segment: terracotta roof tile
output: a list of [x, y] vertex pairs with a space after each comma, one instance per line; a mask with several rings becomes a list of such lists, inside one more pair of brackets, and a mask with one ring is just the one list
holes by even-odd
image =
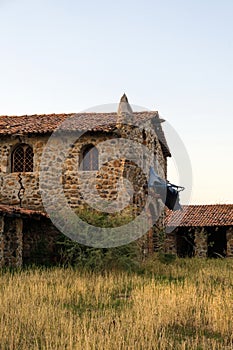
[[196, 227], [215, 226], [229, 226], [233, 225], [233, 204], [217, 204], [213, 205], [191, 205], [183, 206], [183, 211], [175, 211], [167, 210], [166, 215], [166, 226], [171, 227], [179, 226], [180, 227], [191, 227], [198, 226]]
[[[21, 135], [28, 134], [39, 134], [52, 133], [63, 122], [69, 118], [71, 118], [69, 122], [69, 130], [90, 131], [110, 131], [115, 130], [117, 118], [117, 113], [70, 113], [68, 114], [29, 115], [17, 116], [0, 116], [0, 135], [10, 135], [17, 134]], [[159, 120], [156, 124], [156, 131], [162, 146], [164, 154], [167, 156], [171, 155], [165, 136], [160, 123], [158, 112], [154, 111], [146, 111], [144, 112], [134, 112], [134, 115], [139, 123], [142, 123], [146, 120], [154, 118], [153, 120]], [[71, 120], [75, 116], [74, 123]]]

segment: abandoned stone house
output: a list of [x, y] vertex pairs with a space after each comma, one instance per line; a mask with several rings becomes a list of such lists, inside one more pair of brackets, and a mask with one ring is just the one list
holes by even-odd
[[[55, 246], [59, 231], [52, 222], [44, 206], [42, 195], [46, 183], [41, 183], [41, 163], [47, 168], [46, 179], [53, 181], [57, 168], [62, 163], [60, 180], [67, 205], [74, 210], [87, 205], [98, 205], [99, 197], [106, 202], [116, 203], [114, 209], [128, 207], [136, 216], [145, 206], [152, 226], [144, 237], [147, 252], [152, 252], [157, 247], [157, 231], [165, 224], [169, 229], [165, 239], [165, 251], [182, 256], [228, 256], [233, 256], [233, 209], [233, 205], [201, 206], [184, 206], [184, 211], [167, 212], [166, 216], [161, 200], [155, 196], [151, 202], [147, 203], [148, 193], [147, 175], [152, 165], [161, 178], [167, 179], [167, 157], [171, 156], [161, 124], [163, 121], [157, 112], [133, 112], [125, 95], [121, 99], [117, 113], [92, 113], [19, 116], [0, 116], [0, 266], [18, 266], [29, 263], [42, 263], [48, 260], [52, 262], [56, 260]], [[52, 156], [44, 157], [44, 152], [52, 135], [58, 129], [58, 135], [63, 135], [68, 142], [68, 148], [62, 161], [59, 142], [52, 145], [60, 151], [51, 150]], [[53, 196], [60, 201], [55, 189], [52, 193], [50, 206], [53, 205]], [[135, 146], [134, 142], [147, 148], [148, 152], [144, 152]], [[124, 182], [119, 188], [119, 182], [126, 178], [130, 183]], [[131, 142], [120, 144], [119, 141], [126, 140]], [[118, 151], [112, 152], [113, 147]]]
[[183, 206], [183, 211], [167, 211], [166, 219], [167, 233], [165, 241], [165, 251], [169, 253], [176, 254], [181, 257], [191, 257], [195, 256], [200, 257], [233, 257], [233, 204], [217, 204], [215, 205], [189, 205]]
[[[151, 164], [162, 178], [167, 178], [167, 157], [171, 156], [161, 124], [163, 121], [159, 116], [158, 112], [133, 112], [125, 95], [121, 99], [117, 113], [95, 113], [5, 116], [0, 116], [0, 262], [0, 266], [9, 265], [20, 266], [31, 259], [42, 236], [47, 247], [51, 248], [53, 240], [57, 233], [57, 229], [53, 226], [46, 213], [41, 194], [40, 175], [43, 153], [53, 132], [57, 130], [73, 138], [62, 165], [61, 181], [67, 204], [74, 210], [85, 205], [86, 199], [96, 204], [99, 197], [107, 201], [116, 201], [120, 198], [117, 205], [121, 208], [124, 203], [133, 208], [135, 213], [139, 212], [144, 205], [147, 194], [147, 179], [145, 175]], [[59, 156], [55, 155], [49, 159], [44, 159], [48, 173], [48, 178], [53, 179], [53, 172], [60, 161]], [[120, 139], [138, 143], [146, 147], [150, 151], [142, 155], [140, 149], [130, 146], [120, 146], [116, 142]], [[148, 207], [150, 217], [160, 211], [161, 203], [155, 199]], [[126, 183], [121, 190], [121, 196], [118, 196], [118, 182], [125, 177], [130, 183], [128, 188]], [[148, 233], [148, 250], [153, 250], [153, 228]], [[121, 152], [111, 153], [113, 146], [125, 148], [122, 157]], [[90, 200], [90, 188], [95, 192]], [[81, 133], [77, 140], [77, 131]], [[58, 128], [65, 124], [65, 128]]]

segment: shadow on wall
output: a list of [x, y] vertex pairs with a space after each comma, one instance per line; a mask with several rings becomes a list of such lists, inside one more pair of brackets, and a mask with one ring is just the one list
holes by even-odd
[[[209, 258], [221, 258], [226, 257], [227, 247], [226, 228], [222, 227], [205, 227], [207, 243], [207, 252], [206, 256]], [[185, 228], [180, 228], [176, 234], [176, 243], [177, 255], [182, 258], [195, 256], [195, 251], [196, 247], [195, 242], [195, 235], [199, 234], [195, 228], [191, 228], [183, 227]]]

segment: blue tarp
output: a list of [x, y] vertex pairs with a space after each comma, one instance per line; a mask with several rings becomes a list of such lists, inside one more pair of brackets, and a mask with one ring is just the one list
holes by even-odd
[[170, 209], [175, 211], [176, 210], [182, 210], [182, 208], [179, 202], [179, 192], [184, 189], [183, 187], [174, 185], [159, 177], [158, 175], [152, 167], [150, 167], [148, 186], [154, 189], [155, 193], [160, 195], [160, 197], [165, 205]]

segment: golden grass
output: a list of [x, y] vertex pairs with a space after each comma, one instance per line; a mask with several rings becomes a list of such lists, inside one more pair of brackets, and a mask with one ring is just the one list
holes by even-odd
[[233, 260], [206, 260], [196, 259], [186, 260], [178, 259], [170, 265], [164, 265], [156, 260], [147, 262], [147, 267], [152, 273], [141, 275], [116, 272], [102, 274], [81, 273], [72, 269], [55, 268], [51, 269], [31, 269], [15, 272], [5, 271], [0, 274], [0, 350], [41, 349], [83, 349], [87, 350], [106, 349], [138, 349], [142, 350], [159, 349], [209, 349], [233, 349], [233, 274]]

